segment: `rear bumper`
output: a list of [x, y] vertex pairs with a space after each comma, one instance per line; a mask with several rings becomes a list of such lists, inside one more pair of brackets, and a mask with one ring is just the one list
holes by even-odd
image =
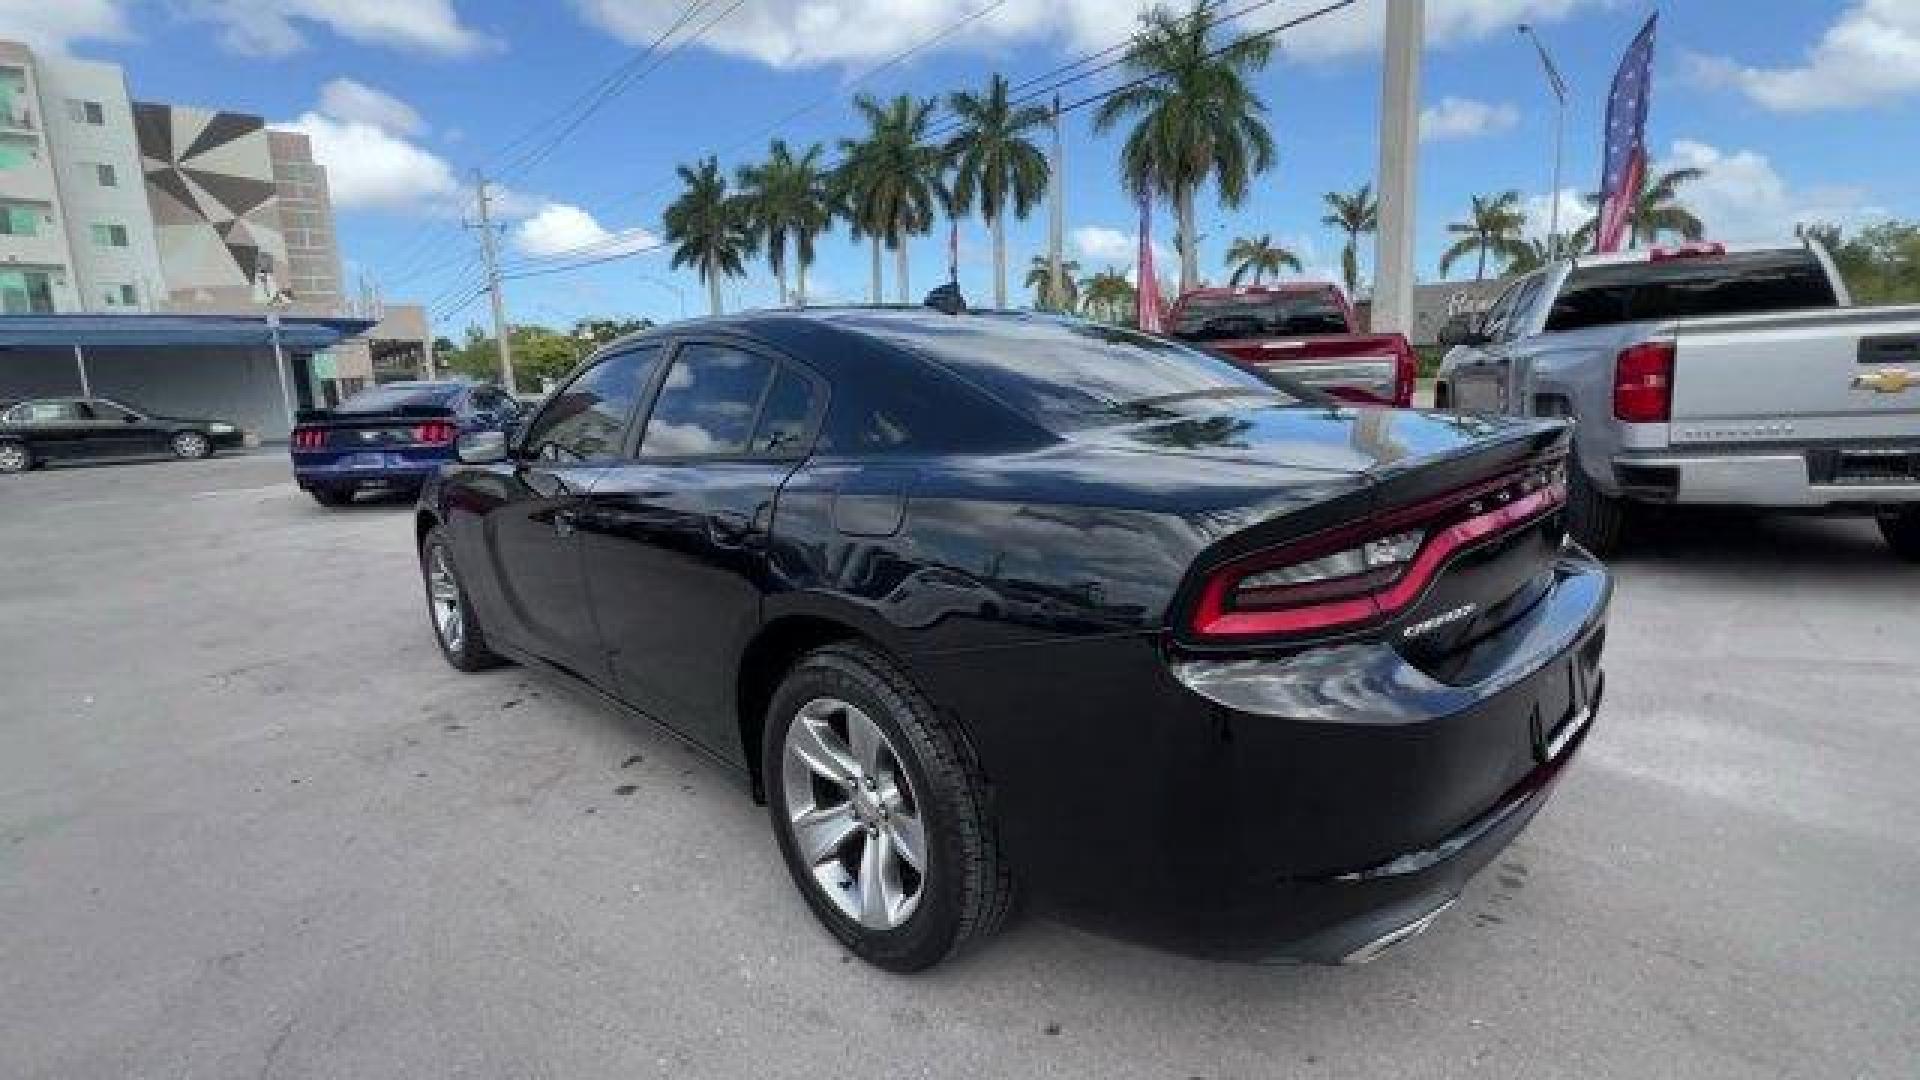
[[1599, 660], [1611, 587], [1606, 571], [1574, 549], [1556, 566], [1556, 584], [1527, 614], [1472, 650], [1454, 684], [1431, 678], [1380, 642], [1357, 642], [1312, 648], [1280, 659], [1169, 661], [1159, 640], [1138, 637], [998, 651], [984, 664], [950, 656], [915, 658], [915, 675], [965, 723], [993, 782], [1000, 828], [1016, 872], [1042, 904], [1084, 926], [1202, 956], [1256, 961], [1357, 959], [1439, 911], [1526, 826], [1544, 803], [1589, 729], [1601, 692]]
[[303, 462], [297, 456], [293, 463], [294, 477], [300, 490], [337, 489], [343, 490], [420, 488], [446, 462], [426, 461], [385, 454], [375, 455], [357, 455], [351, 459], [322, 462]]
[[[1635, 501], [1693, 505], [1747, 506], [1765, 508], [1819, 508], [1920, 503], [1920, 484], [1896, 476], [1879, 479], [1859, 466], [1880, 448], [1810, 448], [1703, 454], [1647, 453], [1620, 454], [1612, 458], [1614, 480], [1622, 496]], [[1847, 466], [1841, 466], [1841, 454], [1847, 455]]]

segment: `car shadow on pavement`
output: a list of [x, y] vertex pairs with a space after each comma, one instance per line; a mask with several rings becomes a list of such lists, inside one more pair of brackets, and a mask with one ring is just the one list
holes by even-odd
[[1724, 573], [1837, 572], [1850, 576], [1858, 572], [1885, 574], [1905, 571], [1909, 568], [1890, 551], [1870, 518], [1837, 518], [1723, 509], [1661, 509], [1637, 518], [1621, 550], [1606, 561], [1623, 570], [1654, 567], [1680, 572]]

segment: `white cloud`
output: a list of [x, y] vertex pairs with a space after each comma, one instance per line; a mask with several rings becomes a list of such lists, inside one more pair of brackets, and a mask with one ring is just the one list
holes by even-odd
[[316, 161], [326, 168], [333, 204], [343, 210], [372, 209], [395, 211], [423, 211], [446, 215], [457, 214], [464, 201], [464, 192], [451, 167], [444, 159], [402, 137], [365, 121], [343, 119], [312, 110], [285, 127], [308, 135]]
[[1866, 105], [1888, 101], [1920, 90], [1920, 4], [1912, 0], [1859, 0], [1840, 15], [1798, 66], [1774, 68], [1745, 66], [1725, 57], [1692, 55], [1694, 74], [1708, 83], [1736, 87], [1762, 106], [1778, 112], [1803, 112]]
[[339, 35], [359, 42], [452, 56], [472, 54], [498, 46], [494, 40], [462, 24], [450, 0], [185, 0], [177, 8], [187, 18], [214, 23], [222, 28], [219, 42], [230, 51], [252, 56], [281, 56], [303, 49], [307, 44], [303, 23], [319, 23]]
[[1790, 241], [1797, 223], [1816, 221], [1849, 226], [1874, 215], [1872, 209], [1862, 205], [1866, 193], [1858, 187], [1829, 185], [1795, 189], [1778, 174], [1767, 157], [1750, 149], [1728, 152], [1697, 140], [1675, 139], [1667, 156], [1653, 165], [1656, 172], [1685, 167], [1704, 169], [1704, 176], [1679, 188], [1679, 199], [1703, 221], [1708, 239], [1735, 243]]
[[[1594, 215], [1595, 211], [1586, 201], [1583, 194], [1575, 188], [1567, 187], [1559, 192], [1559, 213], [1557, 226], [1562, 236], [1570, 235]], [[1522, 209], [1526, 219], [1525, 234], [1530, 238], [1546, 240], [1553, 225], [1553, 198], [1545, 193], [1526, 197]]]
[[[1073, 229], [1068, 237], [1072, 255], [1082, 263], [1082, 272], [1090, 274], [1112, 267], [1124, 268], [1129, 281], [1135, 281], [1139, 246], [1138, 231], [1127, 231], [1105, 226], [1081, 226]], [[1157, 240], [1153, 243], [1156, 272], [1165, 274], [1170, 266], [1177, 273], [1179, 257], [1166, 242]]]
[[[784, 68], [879, 60], [940, 35], [981, 5], [959, 6], [947, 0], [760, 0], [731, 14], [699, 40], [703, 47]], [[1053, 41], [1078, 52], [1120, 42], [1135, 27], [1134, 13], [1149, 5], [1142, 0], [1010, 0], [941, 38], [934, 49], [998, 51], [1011, 44]], [[1582, 5], [1605, 0], [1439, 0], [1427, 6], [1427, 44], [1443, 46], [1510, 32], [1518, 21], [1555, 21]], [[1376, 49], [1381, 39], [1383, 3], [1360, 4], [1286, 32], [1279, 38], [1282, 51], [1304, 57], [1348, 56]], [[659, 0], [571, 0], [585, 21], [632, 45], [648, 43], [674, 23], [682, 8]], [[1285, 0], [1235, 22], [1240, 30], [1268, 28], [1322, 6], [1325, 0]], [[705, 25], [698, 15], [689, 28]]]
[[644, 228], [633, 227], [615, 232], [607, 229], [585, 210], [573, 205], [550, 202], [518, 224], [512, 237], [517, 248], [528, 255], [548, 257], [579, 253], [583, 248], [591, 248], [594, 255], [608, 255], [639, 250], [657, 244], [658, 237]]
[[1509, 131], [1517, 125], [1519, 118], [1518, 108], [1509, 103], [1490, 103], [1474, 99], [1446, 96], [1437, 105], [1424, 108], [1419, 114], [1419, 134], [1422, 141], [1435, 141], [1468, 139]]
[[411, 106], [398, 98], [349, 78], [334, 78], [321, 88], [320, 111], [341, 121], [365, 123], [395, 135], [414, 136], [424, 133], [425, 126], [418, 112]]
[[121, 0], [0, 0], [0, 34], [24, 42], [34, 48], [61, 53], [71, 41], [86, 39], [118, 40], [130, 36]]

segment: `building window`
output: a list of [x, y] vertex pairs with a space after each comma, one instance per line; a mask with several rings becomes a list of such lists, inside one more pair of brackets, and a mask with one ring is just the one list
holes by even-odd
[[0, 309], [6, 314], [50, 314], [55, 312], [49, 275], [43, 272], [0, 269]]
[[107, 284], [102, 291], [102, 299], [106, 307], [137, 307], [138, 299], [135, 287], [130, 284]]
[[24, 204], [0, 204], [0, 235], [25, 236], [35, 236], [39, 234], [39, 228], [44, 216], [43, 211], [36, 207]]
[[95, 126], [104, 126], [104, 109], [101, 102], [76, 99], [67, 99], [70, 116], [73, 122]]
[[129, 244], [127, 228], [121, 224], [96, 222], [91, 225], [92, 238], [96, 246], [126, 248]]
[[31, 137], [24, 139], [9, 135], [0, 134], [0, 172], [24, 167], [30, 162], [38, 159], [38, 152]]
[[96, 163], [91, 167], [94, 169], [98, 185], [102, 187], [118, 187], [116, 170], [112, 164], [102, 163]]

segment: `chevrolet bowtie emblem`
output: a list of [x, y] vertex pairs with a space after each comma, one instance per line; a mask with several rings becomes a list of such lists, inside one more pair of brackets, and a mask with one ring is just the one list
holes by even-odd
[[1899, 368], [1888, 368], [1875, 371], [1869, 374], [1858, 374], [1852, 378], [1852, 387], [1859, 389], [1865, 389], [1882, 394], [1900, 393], [1910, 388], [1920, 386], [1920, 375], [1908, 370]]

